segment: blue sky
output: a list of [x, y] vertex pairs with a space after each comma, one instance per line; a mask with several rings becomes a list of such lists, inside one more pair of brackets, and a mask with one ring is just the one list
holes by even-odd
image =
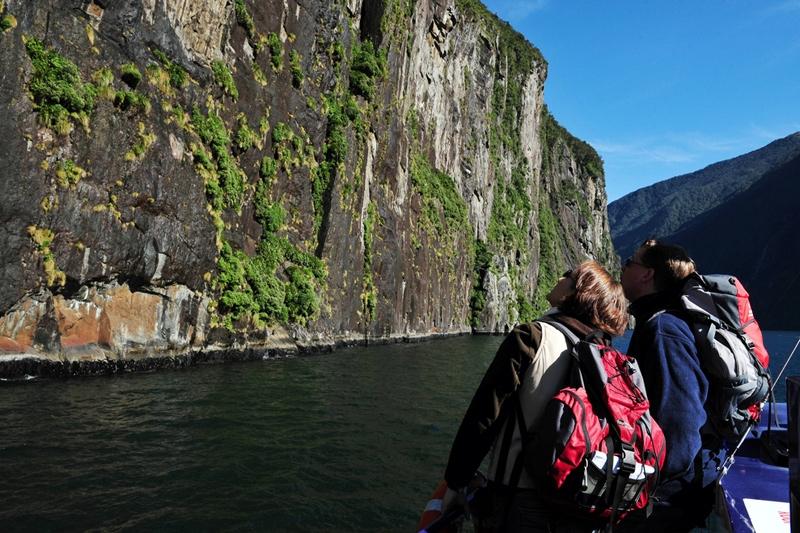
[[488, 8], [515, 28], [540, 49], [550, 65], [544, 98], [555, 118], [573, 134], [594, 146], [604, 159], [609, 202], [651, 183], [703, 168], [712, 163], [740, 155], [800, 129], [800, 0], [700, 0], [690, 1], [484, 0]]

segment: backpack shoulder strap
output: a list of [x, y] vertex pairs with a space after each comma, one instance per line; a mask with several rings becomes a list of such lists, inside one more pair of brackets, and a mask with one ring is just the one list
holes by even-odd
[[[521, 437], [523, 441], [527, 434], [527, 427], [525, 422], [520, 399], [519, 390], [517, 389], [512, 393], [513, 399], [509, 398], [509, 403], [505, 410], [505, 417], [506, 421], [505, 430], [503, 434], [499, 454], [499, 461], [497, 467], [497, 472], [504, 477], [507, 466], [507, 460], [515, 427], [519, 427]], [[509, 481], [509, 486], [515, 488], [518, 484], [521, 473], [521, 453], [517, 460], [519, 466], [515, 463], [512, 467], [512, 471]], [[523, 358], [518, 372], [521, 384], [528, 369], [531, 363], [530, 358]]]
[[556, 328], [566, 337], [569, 347], [572, 348], [582, 341], [586, 341], [591, 343], [611, 346], [611, 340], [609, 335], [598, 329], [593, 330], [581, 338], [564, 324], [553, 319], [547, 318], [549, 319], [540, 319], [539, 322], [544, 322]]
[[[506, 461], [515, 426], [519, 428], [521, 438], [523, 442], [527, 439], [528, 433], [527, 424], [525, 420], [519, 392], [518, 390], [513, 393], [513, 403], [508, 417], [514, 417], [514, 421], [509, 418], [501, 447], [500, 458], [497, 470], [504, 476], [506, 465]], [[572, 350], [581, 340], [570, 329], [550, 316], [539, 318], [537, 322], [548, 324], [556, 328], [564, 335], [568, 345], [568, 349]], [[509, 479], [509, 487], [517, 488], [523, 469], [523, 454], [520, 453], [513, 464]], [[529, 360], [520, 370], [521, 375], [524, 375], [530, 363]]]
[[580, 342], [580, 338], [571, 330], [567, 326], [551, 317], [543, 317], [538, 320], [540, 322], [545, 323], [558, 329], [565, 337], [570, 348], [571, 348]]

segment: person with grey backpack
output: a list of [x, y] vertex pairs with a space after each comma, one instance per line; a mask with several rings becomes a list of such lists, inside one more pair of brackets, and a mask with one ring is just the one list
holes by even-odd
[[623, 265], [621, 281], [636, 323], [627, 353], [638, 360], [649, 396], [651, 413], [664, 431], [668, 452], [661, 482], [655, 493], [653, 511], [649, 518], [631, 517], [619, 531], [673, 532], [688, 531], [696, 527], [707, 527], [720, 480], [736, 449], [758, 418], [761, 406], [769, 391], [768, 358], [744, 288], [733, 276], [702, 276], [697, 273], [695, 264], [683, 248], [649, 239]]

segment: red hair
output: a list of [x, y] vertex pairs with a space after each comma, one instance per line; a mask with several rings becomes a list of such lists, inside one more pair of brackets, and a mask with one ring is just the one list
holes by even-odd
[[593, 260], [588, 260], [580, 264], [576, 269], [572, 270], [570, 276], [575, 286], [575, 291], [559, 306], [562, 311], [573, 316], [588, 325], [601, 330], [612, 335], [620, 335], [624, 332], [628, 322], [627, 303], [621, 284], [613, 279], [611, 275], [597, 262]]

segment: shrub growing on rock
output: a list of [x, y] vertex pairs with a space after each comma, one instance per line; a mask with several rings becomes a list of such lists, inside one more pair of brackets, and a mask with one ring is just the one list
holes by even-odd
[[68, 134], [72, 128], [70, 118], [77, 118], [86, 126], [95, 101], [96, 89], [91, 83], [84, 83], [76, 65], [53, 49], [48, 48], [38, 39], [31, 37], [24, 37], [26, 50], [33, 66], [33, 73], [28, 86], [40, 118], [46, 126], [63, 135]]

